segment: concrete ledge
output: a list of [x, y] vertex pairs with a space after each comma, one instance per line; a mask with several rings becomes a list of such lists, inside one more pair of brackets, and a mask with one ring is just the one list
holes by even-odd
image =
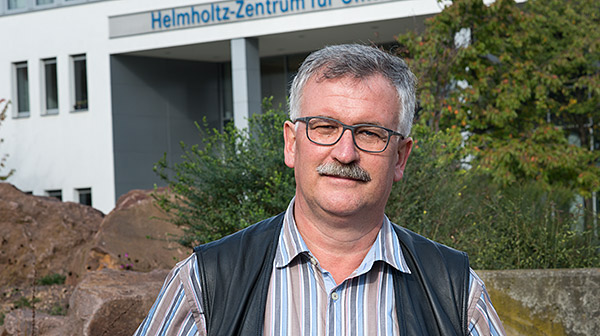
[[504, 325], [508, 336], [565, 335], [600, 335], [600, 268], [587, 269], [529, 270], [475, 271], [485, 282], [495, 307]]

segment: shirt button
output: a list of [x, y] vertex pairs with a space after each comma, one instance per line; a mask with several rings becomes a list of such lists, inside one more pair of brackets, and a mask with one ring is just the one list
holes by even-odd
[[339, 294], [335, 292], [331, 294], [331, 298], [335, 301], [338, 300], [339, 296]]
[[310, 261], [312, 264], [316, 266], [317, 265], [317, 261], [316, 258], [312, 257], [310, 257]]

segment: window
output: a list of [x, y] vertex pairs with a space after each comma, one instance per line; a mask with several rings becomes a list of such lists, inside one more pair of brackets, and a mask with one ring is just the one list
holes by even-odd
[[92, 195], [91, 188], [81, 188], [83, 189], [78, 189], [76, 190], [78, 195], [79, 203], [85, 205], [92, 206]]
[[27, 0], [8, 0], [7, 6], [8, 4], [8, 10], [19, 9], [26, 8], [27, 4]]
[[54, 2], [54, 0], [36, 0], [36, 5], [40, 6], [41, 5], [46, 5], [53, 4]]
[[86, 59], [86, 55], [78, 55], [72, 57], [73, 75], [73, 111], [88, 110], [87, 80]]
[[48, 197], [52, 197], [56, 198], [61, 201], [62, 201], [62, 190], [48, 190], [47, 189], [46, 194]]
[[44, 108], [43, 110], [45, 114], [58, 114], [58, 98], [57, 75], [57, 69], [56, 58], [49, 59], [43, 60], [42, 79], [43, 86], [42, 89], [43, 100], [42, 98]]
[[22, 117], [29, 116], [29, 90], [28, 73], [28, 69], [27, 62], [20, 62], [14, 64], [15, 75], [16, 83], [16, 105], [17, 117]]

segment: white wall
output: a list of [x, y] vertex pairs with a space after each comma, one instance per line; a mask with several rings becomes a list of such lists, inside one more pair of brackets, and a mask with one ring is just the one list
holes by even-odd
[[[0, 153], [9, 153], [7, 167], [15, 169], [15, 173], [8, 181], [24, 191], [31, 191], [37, 195], [43, 195], [45, 190], [62, 189], [64, 201], [77, 201], [74, 189], [92, 187], [93, 206], [104, 212], [110, 211], [115, 204], [114, 195], [110, 101], [109, 59], [106, 44], [107, 28], [105, 15], [98, 15], [89, 9], [100, 8], [105, 10], [113, 1], [82, 5], [0, 17], [0, 40], [9, 42], [0, 54], [0, 96], [14, 101], [13, 90], [13, 62], [28, 61], [30, 116], [26, 118], [13, 119], [14, 107], [9, 110], [7, 118], [0, 129], [0, 135], [5, 141], [0, 148]], [[71, 112], [72, 103], [70, 55], [87, 54], [87, 66], [89, 110], [85, 112]], [[43, 111], [41, 59], [57, 57], [59, 108], [58, 115], [41, 116]]]

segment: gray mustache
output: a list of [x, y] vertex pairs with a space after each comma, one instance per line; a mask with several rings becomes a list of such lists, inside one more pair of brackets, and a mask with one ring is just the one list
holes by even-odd
[[335, 162], [329, 162], [321, 164], [317, 168], [317, 172], [321, 175], [338, 176], [336, 177], [348, 178], [358, 180], [365, 182], [371, 181], [370, 174], [355, 163], [345, 165]]

